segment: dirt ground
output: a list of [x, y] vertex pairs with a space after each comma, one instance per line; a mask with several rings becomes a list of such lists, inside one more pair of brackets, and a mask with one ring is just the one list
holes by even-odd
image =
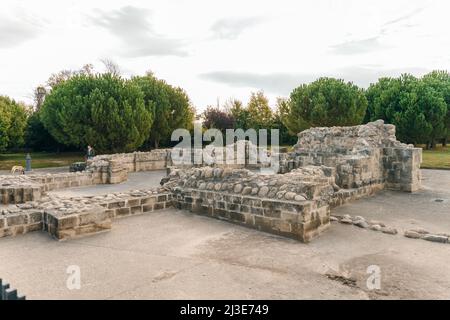
[[[371, 198], [360, 200], [333, 210], [333, 214], [349, 214], [382, 221], [399, 229], [399, 235], [389, 235], [348, 225], [333, 223], [330, 229], [318, 238], [307, 244], [260, 232], [217, 220], [171, 209], [115, 221], [111, 232], [59, 243], [43, 233], [36, 232], [14, 238], [0, 238], [0, 277], [8, 281], [29, 299], [450, 299], [450, 245], [404, 238], [402, 230], [421, 226], [432, 232], [450, 232], [450, 171], [423, 170], [424, 189], [414, 194], [384, 191]], [[80, 267], [81, 289], [71, 290], [67, 288], [68, 266]], [[367, 271], [379, 270], [380, 289], [368, 286], [373, 275]]]

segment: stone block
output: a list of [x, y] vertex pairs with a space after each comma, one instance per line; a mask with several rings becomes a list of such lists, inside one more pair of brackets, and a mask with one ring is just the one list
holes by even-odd
[[11, 215], [6, 217], [7, 225], [9, 227], [11, 227], [26, 224], [28, 223], [28, 216], [25, 214], [21, 213], [19, 214]]
[[128, 207], [124, 208], [117, 208], [116, 211], [116, 217], [125, 216], [132, 214], [131, 213], [130, 208]]

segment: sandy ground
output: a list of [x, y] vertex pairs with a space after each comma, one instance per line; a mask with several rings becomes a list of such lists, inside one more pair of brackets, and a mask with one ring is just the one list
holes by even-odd
[[[0, 239], [0, 275], [30, 299], [268, 299], [450, 299], [450, 244], [441, 244], [405, 238], [400, 234], [394, 236], [346, 225], [333, 223], [329, 231], [309, 244], [305, 244], [212, 219], [170, 209], [143, 216], [130, 217], [115, 221], [111, 232], [65, 242], [58, 242], [48, 237], [45, 233], [37, 232], [13, 238]], [[333, 213], [358, 215], [379, 220], [402, 229], [419, 226], [438, 232], [450, 232], [450, 171], [424, 170], [424, 190], [414, 194], [385, 191], [371, 198], [358, 201], [335, 209]], [[82, 287], [78, 290], [69, 290], [66, 285], [68, 277], [67, 268], [73, 265], [80, 266]], [[371, 265], [379, 266], [381, 289], [369, 290], [366, 283], [369, 276], [367, 269]]]

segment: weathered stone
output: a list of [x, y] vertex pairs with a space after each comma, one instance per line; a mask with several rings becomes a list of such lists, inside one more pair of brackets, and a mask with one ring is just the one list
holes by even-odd
[[390, 227], [383, 227], [382, 226], [381, 231], [384, 233], [392, 235], [396, 235], [398, 233], [397, 229]]
[[427, 234], [423, 235], [422, 239], [429, 241], [443, 243], [447, 243], [449, 242], [449, 238], [446, 236], [431, 234]]
[[296, 194], [293, 192], [288, 192], [284, 195], [285, 199], [289, 200], [293, 200], [295, 198]]
[[353, 224], [353, 221], [351, 219], [344, 217], [340, 220], [341, 223], [346, 224]]
[[242, 191], [243, 187], [241, 184], [236, 184], [234, 187], [233, 191], [236, 193], [240, 193]]
[[294, 198], [295, 201], [303, 201], [307, 200], [304, 196], [300, 195], [296, 195]]
[[422, 237], [423, 235], [415, 231], [411, 230], [408, 230], [404, 232], [404, 236], [408, 238], [418, 239]]
[[262, 186], [264, 187], [261, 187], [259, 191], [258, 196], [263, 197], [264, 197], [268, 194], [269, 190], [270, 189], [266, 186]]
[[383, 227], [382, 226], [378, 224], [373, 224], [375, 225], [371, 225], [370, 228], [371, 230], [376, 231], [381, 231]]
[[242, 195], [248, 195], [252, 193], [252, 188], [248, 186], [246, 187], [242, 190]]
[[411, 231], [413, 231], [422, 235], [428, 234], [430, 233], [426, 230], [422, 228], [418, 227], [418, 228], [411, 229]]
[[370, 226], [366, 221], [362, 220], [359, 220], [355, 222], [354, 221], [354, 225], [359, 227], [362, 228], [369, 228]]

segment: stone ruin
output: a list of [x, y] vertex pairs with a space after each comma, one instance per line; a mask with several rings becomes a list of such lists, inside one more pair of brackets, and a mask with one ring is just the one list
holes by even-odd
[[[349, 127], [313, 128], [299, 133], [298, 140], [292, 152], [279, 153], [280, 163], [278, 174], [268, 174], [255, 171], [258, 167], [264, 167], [262, 163], [237, 165], [217, 164], [212, 166], [174, 165], [171, 158], [171, 150], [165, 149], [142, 152], [98, 156], [88, 162], [85, 171], [76, 173], [17, 176], [1, 176], [0, 189], [2, 205], [6, 205], [0, 214], [0, 238], [38, 230], [45, 231], [57, 239], [67, 239], [110, 230], [112, 219], [173, 207], [224, 220], [260, 230], [308, 242], [330, 227], [330, 209], [349, 201], [368, 196], [382, 189], [388, 189], [411, 192], [420, 189], [421, 149], [400, 143], [395, 137], [395, 127], [380, 120], [364, 125]], [[171, 172], [162, 182], [162, 187], [99, 196], [69, 197], [57, 196], [47, 193], [53, 190], [87, 185], [120, 183], [126, 180], [129, 172], [151, 171], [166, 169]]]

